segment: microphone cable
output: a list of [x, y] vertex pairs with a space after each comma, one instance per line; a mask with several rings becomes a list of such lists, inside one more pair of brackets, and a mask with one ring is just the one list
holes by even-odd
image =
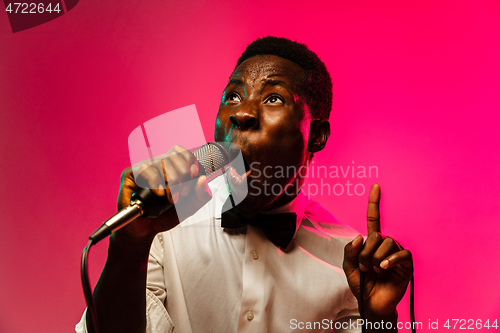
[[95, 310], [95, 306], [91, 288], [89, 280], [88, 269], [88, 254], [92, 245], [94, 245], [94, 240], [90, 237], [88, 244], [84, 249], [82, 253], [81, 262], [81, 277], [82, 283], [85, 299], [87, 306], [87, 316], [90, 315], [91, 320], [86, 322], [86, 326], [89, 322], [92, 324], [94, 333], [98, 333], [98, 327], [97, 318]]

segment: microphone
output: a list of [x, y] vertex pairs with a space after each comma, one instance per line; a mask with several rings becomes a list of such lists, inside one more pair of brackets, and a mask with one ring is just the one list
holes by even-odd
[[[162, 214], [172, 207], [174, 204], [169, 202], [167, 196], [158, 197], [149, 188], [139, 186], [132, 196], [130, 205], [122, 209], [105, 222], [89, 237], [94, 244], [120, 229], [139, 217], [155, 218]], [[239, 147], [230, 143], [209, 142], [193, 152], [193, 154], [197, 160], [199, 165], [199, 176], [204, 175], [207, 177], [207, 181], [210, 182], [225, 171], [225, 167], [239, 154]], [[136, 184], [142, 183], [147, 184], [146, 180], [139, 174], [136, 178]], [[229, 152], [231, 150], [231, 157]]]

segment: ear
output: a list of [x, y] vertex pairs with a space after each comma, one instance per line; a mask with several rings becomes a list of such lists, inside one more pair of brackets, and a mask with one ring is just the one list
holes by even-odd
[[317, 152], [321, 150], [325, 147], [327, 141], [330, 134], [330, 123], [326, 120], [312, 120], [310, 126], [309, 139], [307, 149], [309, 152], [313, 153]]

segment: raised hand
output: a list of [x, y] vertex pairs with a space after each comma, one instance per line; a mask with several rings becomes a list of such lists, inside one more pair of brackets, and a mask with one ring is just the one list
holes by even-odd
[[[358, 300], [363, 297], [365, 313], [369, 316], [380, 317], [390, 317], [396, 315], [396, 307], [404, 295], [409, 282], [413, 274], [413, 263], [411, 251], [401, 250], [395, 240], [381, 234], [379, 205], [380, 199], [380, 184], [374, 184], [370, 190], [367, 214], [367, 237], [365, 241], [360, 234], [345, 246], [343, 267], [351, 290]], [[360, 295], [360, 271], [364, 272], [364, 281], [363, 296]]]

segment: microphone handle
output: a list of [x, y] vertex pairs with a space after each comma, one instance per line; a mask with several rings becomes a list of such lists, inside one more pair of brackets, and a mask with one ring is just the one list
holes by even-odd
[[139, 200], [135, 200], [128, 206], [122, 209], [117, 213], [115, 214], [105, 222], [95, 231], [89, 236], [89, 239], [92, 239], [94, 244], [98, 242], [108, 236], [113, 232], [118, 230], [142, 215], [144, 204]]

